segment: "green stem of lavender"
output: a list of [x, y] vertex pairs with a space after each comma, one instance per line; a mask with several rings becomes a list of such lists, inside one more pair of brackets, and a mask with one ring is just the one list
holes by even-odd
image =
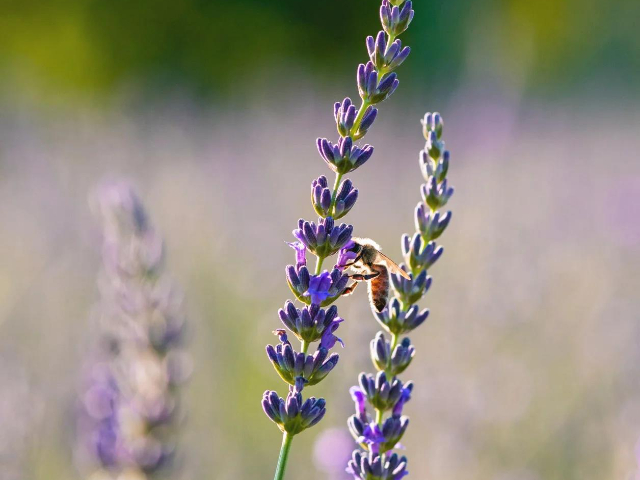
[[333, 188], [333, 189], [331, 201], [329, 212], [332, 217], [335, 213], [335, 207], [337, 192], [340, 182], [343, 176], [343, 174], [341, 173], [337, 173]]
[[293, 438], [293, 435], [288, 434], [287, 432], [283, 432], [283, 438], [280, 452], [276, 470], [274, 480], [283, 480], [286, 468], [287, 461]]

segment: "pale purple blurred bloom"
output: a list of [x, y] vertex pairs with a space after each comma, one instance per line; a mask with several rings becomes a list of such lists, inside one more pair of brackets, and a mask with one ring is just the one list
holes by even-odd
[[131, 186], [123, 182], [110, 182], [101, 185], [96, 192], [93, 204], [103, 222], [103, 276], [100, 282], [102, 299], [99, 331], [100, 339], [97, 343], [80, 398], [80, 410], [78, 418], [79, 465], [82, 470], [103, 469], [116, 475], [125, 471], [136, 471], [144, 478], [170, 466], [175, 455], [174, 434], [177, 419], [178, 387], [190, 374], [190, 359], [182, 350], [185, 333], [185, 319], [182, 309], [182, 296], [163, 272], [164, 251], [161, 237], [153, 230], [140, 200]]
[[345, 467], [350, 458], [350, 453], [353, 443], [351, 436], [343, 429], [337, 428], [330, 428], [320, 433], [315, 442], [313, 449], [313, 458], [316, 468], [328, 476], [328, 480], [344, 480], [352, 477], [345, 472]]

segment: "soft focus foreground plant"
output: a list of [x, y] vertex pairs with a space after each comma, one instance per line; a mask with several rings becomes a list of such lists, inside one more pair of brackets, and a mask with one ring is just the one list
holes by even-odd
[[99, 341], [80, 400], [79, 437], [80, 441], [79, 452], [86, 467], [95, 471], [92, 478], [145, 479], [169, 469], [175, 457], [175, 430], [180, 420], [178, 387], [188, 376], [189, 359], [181, 350], [185, 334], [185, 319], [182, 312], [181, 295], [163, 272], [164, 242], [150, 224], [142, 203], [132, 188], [124, 183], [108, 183], [97, 189], [95, 205], [103, 225], [103, 269], [99, 284], [101, 293], [99, 309]]
[[[339, 339], [333, 334], [343, 320], [337, 314], [337, 307], [331, 306], [345, 291], [350, 277], [342, 272], [350, 255], [347, 250], [353, 243], [351, 239], [353, 227], [343, 223], [338, 225], [334, 221], [345, 216], [355, 204], [359, 193], [348, 178], [343, 180], [344, 175], [362, 166], [374, 154], [372, 145], [357, 146], [353, 143], [362, 138], [375, 121], [377, 110], [374, 106], [387, 98], [395, 91], [399, 82], [394, 71], [409, 55], [410, 49], [395, 38], [407, 28], [413, 17], [412, 2], [403, 0], [383, 1], [379, 12], [383, 28], [375, 38], [367, 37], [366, 44], [370, 60], [365, 64], [360, 64], [357, 71], [357, 81], [361, 104], [357, 109], [349, 97], [334, 104], [334, 116], [340, 138], [336, 144], [325, 138], [317, 138], [317, 147], [321, 156], [336, 176], [332, 189], [324, 175], [311, 183], [311, 199], [314, 210], [320, 217], [317, 223], [299, 219], [298, 228], [292, 232], [298, 241], [289, 245], [296, 250], [296, 265], [287, 265], [286, 270], [287, 282], [295, 298], [306, 305], [300, 310], [289, 300], [279, 312], [282, 323], [301, 342], [300, 353], [294, 350], [284, 329], [275, 330], [281, 343], [267, 346], [267, 354], [278, 374], [290, 387], [285, 400], [274, 391], [265, 391], [262, 403], [265, 413], [283, 431], [283, 440], [274, 480], [283, 479], [293, 436], [318, 423], [326, 413], [325, 400], [312, 397], [304, 400], [302, 394], [303, 388], [319, 383], [338, 363], [338, 353], [328, 353]], [[323, 260], [343, 250], [343, 254], [339, 256], [332, 271], [322, 270]], [[307, 250], [317, 257], [314, 273], [310, 273], [306, 261]], [[307, 354], [312, 342], [319, 342], [314, 355]]]
[[[416, 304], [428, 290], [432, 282], [426, 271], [441, 257], [443, 249], [434, 242], [445, 230], [451, 218], [450, 210], [443, 214], [439, 211], [447, 202], [453, 193], [453, 188], [448, 186], [446, 177], [449, 164], [449, 155], [442, 140], [442, 119], [438, 113], [427, 113], [422, 121], [426, 146], [420, 153], [420, 167], [426, 183], [421, 186], [422, 200], [415, 209], [415, 220], [416, 232], [411, 239], [407, 234], [402, 236], [402, 252], [406, 263], [400, 266], [411, 275], [410, 281], [397, 274], [391, 274], [394, 296], [385, 310], [375, 314], [378, 321], [391, 337], [388, 341], [383, 332], [379, 332], [370, 344], [372, 362], [377, 370], [376, 375], [362, 373], [359, 377], [359, 386], [352, 387], [350, 392], [356, 406], [356, 414], [349, 419], [349, 428], [361, 449], [355, 450], [346, 470], [356, 479], [367, 480], [397, 480], [408, 474], [406, 457], [390, 452], [398, 446], [410, 420], [402, 415], [404, 404], [410, 399], [413, 388], [413, 382], [403, 383], [398, 377], [411, 363], [415, 350], [408, 336], [400, 340], [401, 335], [412, 331], [425, 321], [429, 313], [427, 309], [420, 311]], [[375, 417], [370, 416], [367, 411], [367, 402], [375, 412]]]

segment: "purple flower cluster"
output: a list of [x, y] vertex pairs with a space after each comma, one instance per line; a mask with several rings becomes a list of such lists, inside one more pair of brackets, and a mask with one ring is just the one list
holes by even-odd
[[185, 319], [182, 312], [181, 295], [163, 273], [163, 241], [150, 224], [141, 201], [130, 186], [124, 183], [108, 183], [97, 189], [95, 204], [103, 223], [103, 272], [99, 283], [101, 292], [98, 345], [80, 396], [80, 412], [78, 421], [79, 453], [85, 468], [104, 470], [114, 476], [129, 474], [148, 479], [155, 474], [169, 469], [175, 456], [175, 429], [180, 418], [178, 387], [187, 379], [191, 363], [182, 349], [185, 335]]
[[[443, 213], [437, 210], [446, 205], [453, 192], [446, 179], [450, 157], [442, 139], [443, 122], [439, 113], [427, 113], [422, 121], [426, 146], [420, 153], [420, 166], [426, 182], [421, 188], [422, 200], [415, 209], [416, 232], [412, 238], [404, 234], [401, 244], [405, 263], [401, 267], [410, 274], [411, 279], [406, 279], [398, 274], [391, 274], [394, 296], [386, 309], [376, 315], [379, 322], [391, 339], [387, 340], [383, 332], [379, 332], [371, 343], [371, 358], [378, 373], [374, 375], [362, 373], [359, 378], [359, 385], [352, 387], [350, 392], [356, 407], [356, 413], [348, 420], [349, 429], [361, 448], [355, 451], [346, 469], [355, 479], [368, 480], [396, 480], [408, 475], [406, 458], [390, 452], [397, 447], [409, 423], [408, 417], [402, 415], [404, 406], [410, 399], [413, 388], [413, 382], [402, 382], [398, 377], [411, 363], [415, 350], [408, 336], [400, 340], [401, 335], [411, 332], [425, 321], [429, 313], [427, 309], [420, 310], [417, 303], [430, 288], [432, 280], [426, 271], [440, 258], [443, 249], [434, 242], [445, 230], [451, 218], [451, 212]], [[375, 416], [370, 415], [367, 410], [367, 404], [375, 411]], [[397, 12], [398, 19], [403, 15]]]
[[[339, 137], [336, 142], [323, 137], [316, 140], [319, 154], [336, 176], [332, 188], [324, 175], [319, 177], [311, 183], [311, 203], [318, 217], [317, 222], [300, 219], [293, 234], [297, 241], [288, 244], [295, 250], [295, 264], [286, 266], [286, 281], [292, 293], [305, 307], [298, 310], [290, 300], [279, 313], [282, 324], [301, 341], [300, 351], [295, 351], [289, 341], [285, 330], [275, 330], [281, 343], [267, 346], [267, 354], [277, 373], [288, 385], [289, 391], [286, 398], [279, 397], [275, 391], [265, 391], [262, 403], [265, 413], [283, 431], [283, 444], [275, 478], [283, 479], [292, 436], [317, 423], [325, 413], [325, 400], [303, 401], [302, 392], [305, 387], [319, 383], [338, 363], [338, 354], [329, 352], [336, 342], [342, 343], [334, 333], [342, 320], [337, 315], [337, 308], [331, 305], [345, 293], [350, 276], [343, 272], [356, 255], [348, 249], [354, 245], [352, 238], [353, 226], [335, 221], [348, 214], [357, 201], [358, 193], [351, 180], [342, 178], [345, 174], [355, 171], [370, 159], [374, 150], [371, 145], [358, 146], [355, 142], [364, 137], [375, 121], [378, 111], [375, 106], [386, 99], [395, 91], [399, 82], [394, 70], [402, 64], [411, 51], [395, 38], [407, 28], [413, 16], [412, 1], [396, 0], [382, 0], [380, 14], [383, 30], [376, 35], [365, 40], [370, 61], [357, 68], [357, 85], [362, 104], [358, 107], [348, 98], [335, 103], [333, 112]], [[338, 257], [333, 270], [322, 270], [324, 260], [338, 253]], [[307, 265], [307, 252], [317, 257], [315, 267], [312, 271]], [[318, 342], [315, 354], [307, 354], [312, 342]], [[388, 427], [400, 432], [395, 425]]]

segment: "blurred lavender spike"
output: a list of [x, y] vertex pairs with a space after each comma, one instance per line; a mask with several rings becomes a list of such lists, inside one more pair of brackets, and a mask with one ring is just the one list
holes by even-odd
[[108, 182], [97, 187], [92, 202], [103, 226], [103, 269], [99, 284], [101, 295], [98, 338], [87, 369], [86, 381], [81, 391], [78, 426], [78, 457], [81, 470], [104, 472], [114, 476], [133, 474], [138, 478], [151, 478], [162, 472], [172, 471], [176, 453], [175, 446], [178, 426], [183, 413], [179, 407], [179, 386], [189, 377], [190, 361], [183, 349], [185, 337], [185, 320], [182, 309], [182, 296], [163, 271], [164, 255], [163, 241], [151, 225], [142, 202], [130, 185], [124, 182]]
[[[400, 339], [401, 335], [411, 332], [425, 321], [430, 313], [428, 309], [421, 310], [417, 304], [430, 288], [432, 280], [426, 271], [440, 258], [443, 249], [435, 243], [450, 223], [451, 212], [441, 213], [438, 209], [445, 205], [453, 193], [453, 187], [448, 187], [446, 177], [450, 156], [442, 141], [443, 123], [440, 115], [427, 113], [422, 121], [424, 135], [426, 142], [424, 150], [420, 152], [420, 166], [426, 181], [422, 186], [423, 201], [414, 209], [416, 232], [413, 236], [403, 235], [401, 241], [402, 252], [406, 263], [400, 266], [410, 274], [411, 279], [406, 279], [397, 274], [390, 275], [394, 296], [383, 311], [375, 314], [379, 323], [392, 338], [388, 342], [383, 332], [379, 332], [370, 344], [371, 359], [377, 371], [377, 375], [362, 373], [359, 377], [359, 385], [351, 388], [350, 392], [356, 407], [356, 412], [348, 421], [349, 429], [360, 448], [354, 452], [346, 470], [354, 479], [367, 480], [396, 480], [408, 475], [406, 458], [391, 452], [399, 443], [409, 424], [407, 416], [402, 415], [405, 404], [410, 400], [414, 386], [412, 382], [403, 383], [398, 377], [411, 363], [415, 350], [408, 337]], [[401, 25], [402, 10], [385, 2], [381, 11], [390, 25]], [[370, 54], [378, 60], [376, 49], [380, 49], [381, 40], [369, 40]], [[375, 415], [370, 415], [367, 410], [368, 405], [375, 411]]]

